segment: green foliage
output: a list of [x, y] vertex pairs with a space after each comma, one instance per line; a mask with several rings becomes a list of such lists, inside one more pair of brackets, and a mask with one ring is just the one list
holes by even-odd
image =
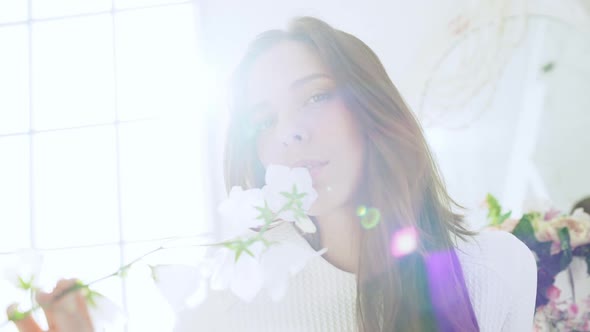
[[20, 276], [18, 276], [18, 288], [19, 288], [26, 291], [31, 290], [34, 288], [33, 284], [35, 277], [33, 276], [30, 277], [30, 280], [25, 280]]
[[256, 218], [258, 219], [262, 219], [266, 221], [268, 224], [268, 222], [273, 220], [274, 218], [274, 213], [269, 207], [267, 202], [265, 200], [265, 206], [263, 207], [255, 207], [260, 213], [260, 215]]
[[564, 228], [559, 229], [558, 234], [560, 242], [561, 255], [560, 260], [560, 267], [563, 271], [571, 262], [573, 257], [572, 254], [572, 249], [570, 241], [570, 237], [568, 228], [564, 227]]
[[128, 265], [121, 267], [118, 271], [117, 275], [122, 278], [126, 278], [128, 275], [129, 270], [131, 267], [131, 265]]
[[159, 278], [157, 272], [157, 267], [152, 265], [148, 265], [148, 266], [150, 269], [150, 274], [153, 281], [157, 283], [158, 281], [159, 283]]
[[295, 184], [294, 184], [291, 192], [281, 192], [280, 194], [282, 195], [289, 200], [285, 206], [281, 210], [295, 209], [299, 208], [299, 210], [302, 206], [302, 202], [301, 199], [306, 196], [306, 193], [299, 193]]
[[84, 295], [86, 300], [89, 305], [90, 306], [96, 308], [97, 306], [96, 300], [98, 297], [102, 297], [104, 296], [100, 293], [90, 289], [90, 288], [86, 287], [87, 290]]
[[244, 252], [251, 256], [252, 257], [254, 257], [254, 254], [249, 250], [249, 246], [254, 243], [258, 241], [259, 240], [254, 238], [252, 239], [244, 240], [240, 239], [228, 242], [224, 244], [225, 247], [235, 252], [235, 261], [237, 262], [240, 257]]
[[[548, 288], [555, 282], [555, 276], [569, 266], [574, 256], [584, 256], [588, 265], [588, 272], [590, 275], [590, 245], [579, 247], [574, 250], [571, 245], [571, 241], [568, 227], [563, 227], [556, 230], [559, 241], [559, 251], [555, 250], [555, 245], [552, 240], [546, 241], [539, 241], [535, 233], [539, 227], [552, 227], [540, 224], [548, 221], [543, 220], [543, 213], [536, 211], [532, 211], [523, 215], [514, 228], [511, 233], [519, 239], [535, 254], [537, 263], [537, 290], [536, 308], [541, 307], [549, 302], [546, 292]], [[509, 217], [509, 213], [503, 213], [501, 206], [495, 197], [488, 193], [486, 200], [489, 209], [488, 214], [488, 220], [491, 226], [499, 226]]]
[[555, 63], [553, 62], [549, 62], [542, 67], [542, 71], [545, 73], [547, 73], [553, 70], [555, 66]]
[[293, 213], [297, 221], [307, 217], [302, 207], [303, 205], [302, 199], [308, 194], [298, 192], [297, 186], [294, 183], [291, 192], [281, 192], [280, 194], [288, 200], [282, 208], [276, 213], [271, 210], [266, 200], [263, 207], [255, 207], [260, 213], [257, 219], [261, 219], [265, 221], [264, 226], [259, 231], [257, 235], [247, 239], [239, 239], [222, 243], [223, 246], [235, 252], [235, 262], [239, 259], [244, 252], [254, 258], [254, 255], [249, 248], [252, 244], [260, 241], [267, 247], [274, 244], [264, 238], [264, 233], [266, 232], [270, 225], [276, 218], [278, 214], [284, 211], [291, 210]]
[[25, 319], [29, 313], [21, 311], [15, 308], [10, 313], [8, 317], [9, 320], [15, 322]]
[[[302, 207], [303, 205], [302, 199], [308, 194], [298, 192], [296, 185], [293, 185], [291, 192], [281, 192], [281, 194], [288, 199], [287, 203], [276, 213], [271, 210], [266, 201], [264, 207], [255, 207], [261, 214], [256, 218], [265, 220], [264, 226], [260, 229], [257, 235], [246, 239], [239, 239], [222, 243], [210, 244], [210, 246], [216, 246], [221, 245], [235, 252], [235, 262], [239, 259], [243, 253], [255, 257], [249, 247], [254, 243], [260, 241], [267, 247], [275, 244], [278, 242], [271, 242], [264, 238], [264, 234], [280, 212], [292, 210], [296, 219], [306, 218], [305, 212]], [[69, 292], [79, 290], [83, 290], [83, 295], [90, 306], [97, 307], [96, 299], [104, 295], [90, 289], [90, 285], [96, 282], [115, 276], [126, 277], [130, 268], [138, 261], [146, 256], [163, 248], [164, 247], [160, 247], [144, 255], [130, 263], [121, 267], [113, 273], [88, 284], [79, 281], [73, 286], [65, 291], [64, 295]], [[8, 317], [10, 321], [18, 321], [23, 319], [32, 312], [41, 307], [37, 306], [29, 310], [24, 312], [14, 309]], [[30, 291], [34, 290], [33, 282], [35, 278], [28, 280], [18, 277], [19, 288]], [[151, 272], [151, 276], [154, 281], [158, 281], [156, 267], [149, 265]]]
[[535, 236], [535, 232], [532, 224], [532, 220], [533, 216], [530, 214], [523, 215], [518, 223], [512, 232], [515, 236], [525, 243], [529, 248], [534, 245], [538, 242]]
[[502, 212], [502, 208], [500, 204], [496, 198], [492, 195], [488, 193], [486, 197], [486, 202], [488, 206], [488, 217], [487, 215], [488, 220], [492, 226], [498, 226], [500, 225], [511, 216], [511, 211], [504, 213]]

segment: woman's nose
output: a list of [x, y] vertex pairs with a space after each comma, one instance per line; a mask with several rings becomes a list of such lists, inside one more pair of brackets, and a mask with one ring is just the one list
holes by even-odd
[[281, 131], [279, 135], [279, 139], [283, 146], [286, 147], [290, 146], [290, 145], [303, 143], [309, 139], [309, 134], [307, 130], [301, 126], [297, 125], [291, 125], [289, 126], [285, 126]]

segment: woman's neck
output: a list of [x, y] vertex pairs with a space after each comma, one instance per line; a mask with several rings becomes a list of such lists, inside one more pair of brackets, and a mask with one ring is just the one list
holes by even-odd
[[355, 208], [342, 208], [334, 211], [328, 215], [324, 215], [316, 218], [319, 229], [320, 239], [320, 248], [327, 248], [328, 250], [323, 256], [326, 260], [339, 269], [356, 274], [358, 271], [358, 262], [360, 251], [361, 226], [355, 214]]

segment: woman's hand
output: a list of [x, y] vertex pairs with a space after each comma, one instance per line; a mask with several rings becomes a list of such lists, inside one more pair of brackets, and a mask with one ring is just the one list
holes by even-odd
[[[53, 291], [50, 293], [39, 292], [36, 297], [37, 301], [42, 307], [46, 317], [49, 329], [47, 332], [92, 332], [93, 328], [85, 300], [80, 290], [73, 291], [63, 294], [67, 289], [75, 286], [77, 281], [74, 279], [65, 280], [61, 279], [57, 284]], [[23, 319], [16, 321], [15, 324], [20, 332], [43, 332], [30, 314]], [[11, 312], [15, 309], [14, 305], [7, 309], [8, 316], [11, 317]]]

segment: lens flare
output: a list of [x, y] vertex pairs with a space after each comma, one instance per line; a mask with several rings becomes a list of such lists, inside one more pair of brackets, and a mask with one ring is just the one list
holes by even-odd
[[367, 210], [366, 206], [362, 205], [357, 208], [357, 216], [361, 217], [365, 216], [365, 215], [367, 211]]
[[392, 237], [391, 244], [391, 252], [394, 257], [401, 257], [406, 255], [416, 250], [418, 241], [418, 235], [416, 229], [413, 227], [406, 227], [395, 232]]
[[357, 213], [362, 212], [361, 220], [361, 224], [363, 228], [367, 229], [371, 229], [377, 226], [380, 221], [381, 217], [381, 214], [379, 210], [375, 208], [370, 208], [366, 209], [366, 207], [362, 207], [365, 208], [361, 211], [357, 211]]

